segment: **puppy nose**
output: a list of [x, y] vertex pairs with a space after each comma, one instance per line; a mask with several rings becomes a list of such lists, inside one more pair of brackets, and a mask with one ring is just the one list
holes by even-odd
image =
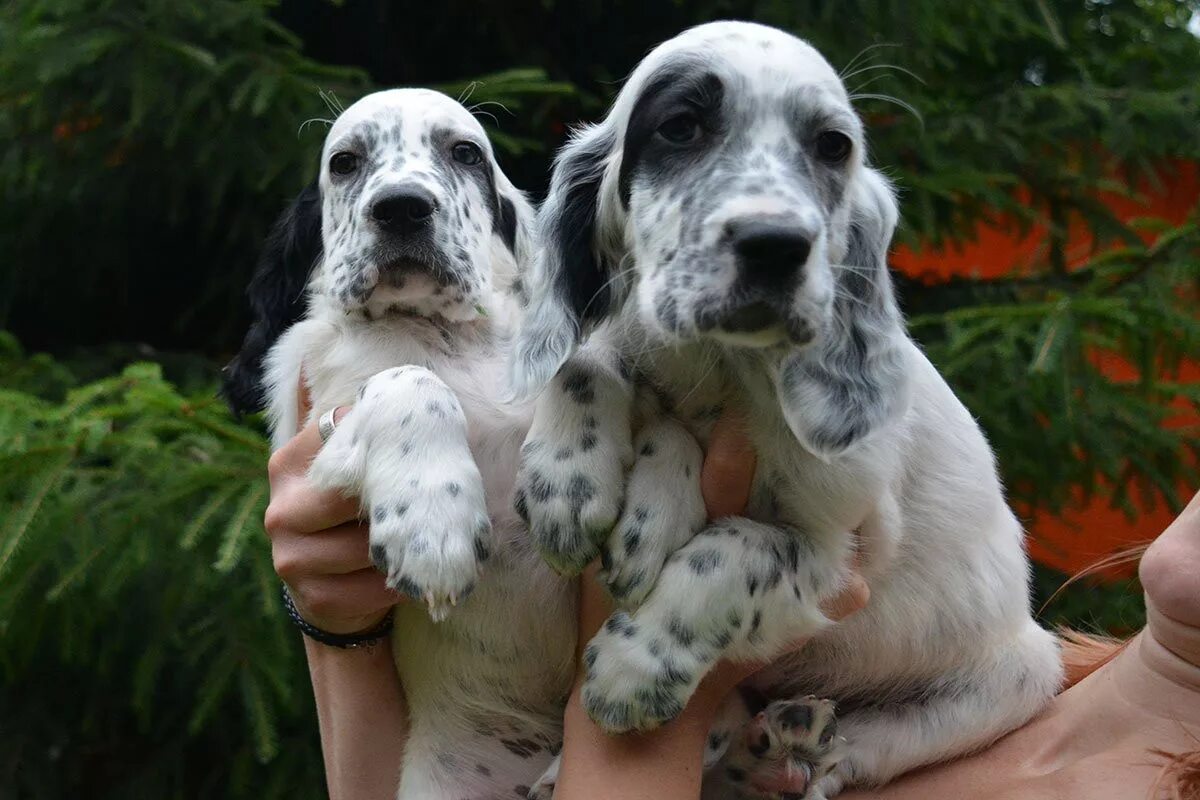
[[732, 246], [739, 260], [744, 277], [750, 282], [781, 287], [794, 276], [807, 261], [811, 247], [811, 236], [796, 226], [778, 222], [749, 219], [729, 221], [726, 226]]
[[406, 186], [390, 190], [375, 200], [370, 211], [372, 219], [382, 228], [387, 231], [406, 234], [415, 232], [429, 222], [436, 208], [436, 201], [430, 192], [420, 186]]

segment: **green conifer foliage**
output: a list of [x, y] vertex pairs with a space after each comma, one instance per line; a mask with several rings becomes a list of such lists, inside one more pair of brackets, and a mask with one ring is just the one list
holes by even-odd
[[[0, 326], [44, 316], [44, 331], [63, 331], [90, 312], [155, 315], [205, 355], [179, 358], [121, 344], [46, 355], [28, 355], [10, 335], [0, 334], [0, 798], [320, 798], [325, 793], [311, 698], [298, 634], [285, 621], [262, 527], [267, 449], [260, 420], [233, 420], [214, 395], [216, 354], [236, 341], [240, 294], [266, 224], [312, 173], [323, 126], [303, 121], [327, 117], [374, 85], [361, 69], [320, 63], [280, 22], [270, 0], [9, 0], [0, 11]], [[987, 431], [1014, 502], [1054, 509], [1080, 491], [1128, 509], [1163, 503], [1176, 507], [1200, 484], [1197, 427], [1163, 427], [1167, 413], [1200, 409], [1200, 388], [1177, 377], [1181, 360], [1200, 358], [1200, 213], [1181, 208], [1182, 224], [1116, 218], [1098, 195], [1135, 193], [1139, 180], [1166, 181], [1173, 163], [1200, 160], [1200, 43], [1196, 0], [861, 0], [562, 3], [548, 0], [489, 5], [445, 0], [461, 40], [448, 48], [438, 84], [499, 117], [485, 122], [507, 158], [547, 160], [547, 113], [566, 104], [599, 114], [637, 53], [685, 24], [721, 17], [752, 18], [786, 27], [813, 41], [842, 72], [868, 122], [873, 160], [894, 178], [902, 194], [902, 241], [911, 245], [960, 241], [989, 220], [1049, 226], [1047, 246], [1035, 271], [996, 280], [898, 281], [910, 328]], [[1141, 624], [1136, 586], [1074, 588], [1047, 609], [1047, 619], [1123, 632]], [[484, 43], [507, 53], [493, 73], [476, 80], [457, 72], [454, 60]], [[162, 281], [162, 308], [130, 307], [121, 300], [141, 281]], [[1068, 225], [1088, 232], [1096, 246], [1080, 263], [1068, 263]], [[1135, 366], [1137, 380], [1117, 381], [1097, 366], [1102, 352]], [[567, 20], [592, 48], [558, 47], [554, 25]], [[1038, 603], [1052, 592], [1061, 577], [1037, 572]], [[171, 255], [147, 267], [142, 247]], [[614, 24], [646, 19], [646, 32]]]

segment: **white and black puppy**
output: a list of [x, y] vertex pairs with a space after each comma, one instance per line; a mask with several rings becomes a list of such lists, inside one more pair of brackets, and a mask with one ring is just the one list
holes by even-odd
[[[499, 353], [516, 308], [516, 266], [526, 255], [532, 208], [499, 169], [484, 130], [462, 105], [434, 91], [403, 89], [372, 94], [351, 106], [331, 125], [324, 146], [317, 194], [306, 192], [275, 231], [254, 286], [261, 317], [230, 380], [253, 377], [257, 353], [288, 321], [287, 287], [296, 284], [296, 260], [307, 258], [307, 311], [273, 345], [265, 358], [267, 403], [276, 447], [293, 436], [299, 425], [296, 390], [302, 378], [311, 392], [313, 417], [337, 406], [354, 404], [317, 456], [309, 473], [317, 485], [360, 497], [370, 524], [371, 557], [393, 587], [417, 601], [397, 607], [394, 649], [411, 719], [398, 793], [401, 800], [511, 796], [534, 783], [556, 751], [561, 737], [561, 709], [573, 675], [575, 608], [573, 583], [552, 574], [531, 546], [524, 526], [512, 509], [512, 491], [520, 444], [528, 430], [531, 408], [499, 403], [505, 361]], [[233, 386], [229, 396], [254, 397], [253, 388]]]
[[[810, 645], [753, 678], [753, 688], [770, 701], [740, 737], [716, 730], [710, 760], [726, 749], [723, 777], [734, 789], [708, 786], [712, 796], [830, 796], [845, 786], [878, 784], [917, 766], [977, 749], [1031, 718], [1055, 692], [1062, 676], [1055, 640], [1032, 619], [1022, 530], [1003, 497], [991, 451], [974, 420], [904, 330], [885, 262], [898, 211], [889, 183], [866, 163], [864, 130], [837, 74], [815, 49], [793, 36], [756, 24], [725, 22], [696, 27], [658, 47], [637, 67], [603, 122], [579, 131], [560, 154], [539, 220], [541, 248], [527, 280], [531, 297], [512, 367], [517, 390], [542, 392], [524, 455], [516, 502], [540, 548], [557, 568], [571, 572], [601, 554], [612, 593], [630, 609], [615, 613], [586, 651], [585, 707], [610, 731], [650, 728], [677, 715], [706, 671], [721, 658], [762, 659], [802, 636], [816, 636]], [[716, 417], [728, 407], [740, 411], [759, 457], [748, 513], [706, 525], [697, 485], [701, 450]], [[840, 625], [830, 625], [818, 604], [838, 593], [855, 562], [872, 589], [869, 607]], [[837, 701], [837, 737], [830, 704], [807, 696]]]

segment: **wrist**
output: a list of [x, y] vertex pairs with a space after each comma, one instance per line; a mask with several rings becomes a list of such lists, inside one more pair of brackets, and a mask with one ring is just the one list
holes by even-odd
[[285, 613], [309, 640], [334, 648], [349, 649], [372, 647], [387, 639], [392, 629], [394, 609], [388, 608], [367, 617], [343, 619], [330, 623], [316, 621], [302, 610], [295, 600], [292, 592], [286, 583], [281, 583], [281, 592]]

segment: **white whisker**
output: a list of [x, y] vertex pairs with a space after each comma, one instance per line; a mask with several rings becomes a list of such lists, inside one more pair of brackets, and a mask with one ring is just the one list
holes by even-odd
[[297, 136], [300, 136], [309, 125], [315, 123], [323, 123], [328, 127], [334, 125], [334, 120], [316, 117], [318, 118], [311, 118], [301, 123], [297, 131]]
[[917, 109], [909, 103], [893, 96], [884, 94], [866, 93], [856, 93], [849, 96], [850, 101], [853, 101], [874, 99], [894, 104], [906, 110], [913, 115], [923, 128], [924, 126], [924, 121], [923, 117]]
[[899, 43], [877, 43], [869, 45], [862, 49], [844, 66], [842, 72], [838, 75], [844, 79], [845, 73], [857, 65], [861, 59], [865, 58], [871, 52], [878, 49], [888, 47], [900, 47]]

